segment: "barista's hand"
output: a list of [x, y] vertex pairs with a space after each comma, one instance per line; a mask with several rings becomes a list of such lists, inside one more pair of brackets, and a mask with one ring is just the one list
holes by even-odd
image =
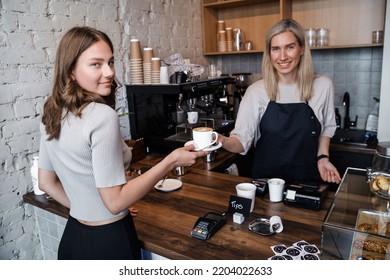
[[232, 153], [240, 153], [244, 151], [244, 148], [241, 143], [239, 139], [233, 136], [234, 137], [229, 137], [219, 134], [218, 137], [218, 142], [221, 143], [223, 148], [228, 151]]
[[[224, 142], [226, 137], [223, 135], [219, 133], [218, 134], [218, 138], [217, 142], [221, 143], [223, 146], [223, 142]], [[213, 139], [215, 139], [215, 137], [213, 134]]]
[[336, 168], [327, 158], [323, 158], [317, 162], [319, 172], [321, 176], [322, 180], [332, 183], [339, 183], [341, 180], [339, 173]]

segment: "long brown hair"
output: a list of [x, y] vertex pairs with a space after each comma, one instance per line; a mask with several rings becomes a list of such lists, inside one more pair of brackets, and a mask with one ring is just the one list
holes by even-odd
[[278, 77], [277, 73], [272, 64], [270, 50], [271, 52], [271, 41], [274, 36], [285, 32], [289, 32], [293, 33], [300, 47], [304, 48], [304, 52], [299, 63], [297, 75], [298, 92], [299, 92], [301, 101], [309, 101], [313, 94], [313, 85], [314, 73], [310, 49], [305, 38], [305, 31], [299, 23], [291, 19], [286, 19], [280, 21], [270, 28], [266, 36], [266, 49], [264, 53], [262, 67], [262, 73], [266, 91], [271, 101], [275, 101], [279, 98]]
[[82, 88], [71, 78], [71, 74], [81, 54], [95, 43], [99, 41], [103, 41], [108, 44], [113, 54], [113, 44], [107, 35], [100, 31], [90, 27], [74, 27], [67, 32], [60, 41], [59, 46], [57, 50], [54, 68], [54, 81], [51, 95], [48, 98], [44, 105], [42, 121], [45, 126], [46, 132], [49, 136], [47, 140], [58, 139], [61, 129], [61, 124], [63, 116], [70, 112], [80, 117], [83, 109], [91, 102], [103, 103], [107, 104], [113, 108], [115, 107], [115, 92], [118, 85], [114, 79], [111, 87], [111, 91], [110, 95], [106, 97], [102, 97], [95, 93], [89, 92]]

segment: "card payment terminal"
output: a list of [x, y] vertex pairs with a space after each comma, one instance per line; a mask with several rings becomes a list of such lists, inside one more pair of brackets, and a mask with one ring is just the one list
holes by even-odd
[[227, 219], [225, 213], [221, 214], [219, 213], [209, 212], [204, 216], [199, 218], [195, 224], [191, 232], [191, 235], [196, 238], [204, 240], [207, 240], [225, 224]]

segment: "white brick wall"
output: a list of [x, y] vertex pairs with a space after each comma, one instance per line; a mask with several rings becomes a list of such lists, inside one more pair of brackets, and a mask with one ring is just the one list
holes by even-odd
[[[57, 45], [64, 32], [76, 25], [88, 25], [105, 31], [113, 41], [115, 50], [117, 77], [124, 84], [130, 83], [129, 62], [129, 39], [132, 34], [140, 39], [142, 46], [152, 46], [156, 55], [164, 58], [175, 53], [180, 53], [194, 63], [207, 65], [202, 53], [201, 12], [201, 0], [77, 0], [0, 0], [0, 7], [0, 259], [40, 259], [44, 258], [36, 224], [36, 219], [31, 207], [25, 207], [22, 201], [22, 195], [33, 189], [29, 171], [31, 158], [39, 150], [39, 123], [45, 97], [50, 94], [53, 65]], [[121, 121], [124, 139], [130, 136], [126, 116]], [[121, 105], [126, 106], [124, 87], [118, 96]]]

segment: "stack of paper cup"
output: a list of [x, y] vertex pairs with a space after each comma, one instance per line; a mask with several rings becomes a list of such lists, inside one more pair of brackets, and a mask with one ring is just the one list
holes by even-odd
[[161, 61], [159, 57], [152, 57], [151, 60], [151, 83], [154, 84], [159, 84], [160, 82], [160, 73]]
[[143, 50], [143, 80], [144, 84], [151, 84], [151, 58], [154, 57], [153, 49], [150, 47], [145, 47]]
[[130, 63], [131, 83], [134, 84], [143, 84], [143, 72], [142, 57], [140, 43], [138, 39], [131, 39], [130, 42]]
[[225, 21], [223, 20], [219, 20], [218, 23], [217, 28], [217, 32], [225, 30]]
[[226, 52], [227, 50], [227, 37], [225, 27], [225, 21], [223, 20], [219, 20], [217, 23], [217, 48], [218, 52]]
[[227, 38], [226, 31], [224, 30], [220, 30], [218, 34], [219, 34], [218, 39], [218, 52], [226, 52], [227, 50]]
[[227, 46], [227, 51], [229, 52], [233, 51], [233, 29], [230, 27], [226, 27]]

